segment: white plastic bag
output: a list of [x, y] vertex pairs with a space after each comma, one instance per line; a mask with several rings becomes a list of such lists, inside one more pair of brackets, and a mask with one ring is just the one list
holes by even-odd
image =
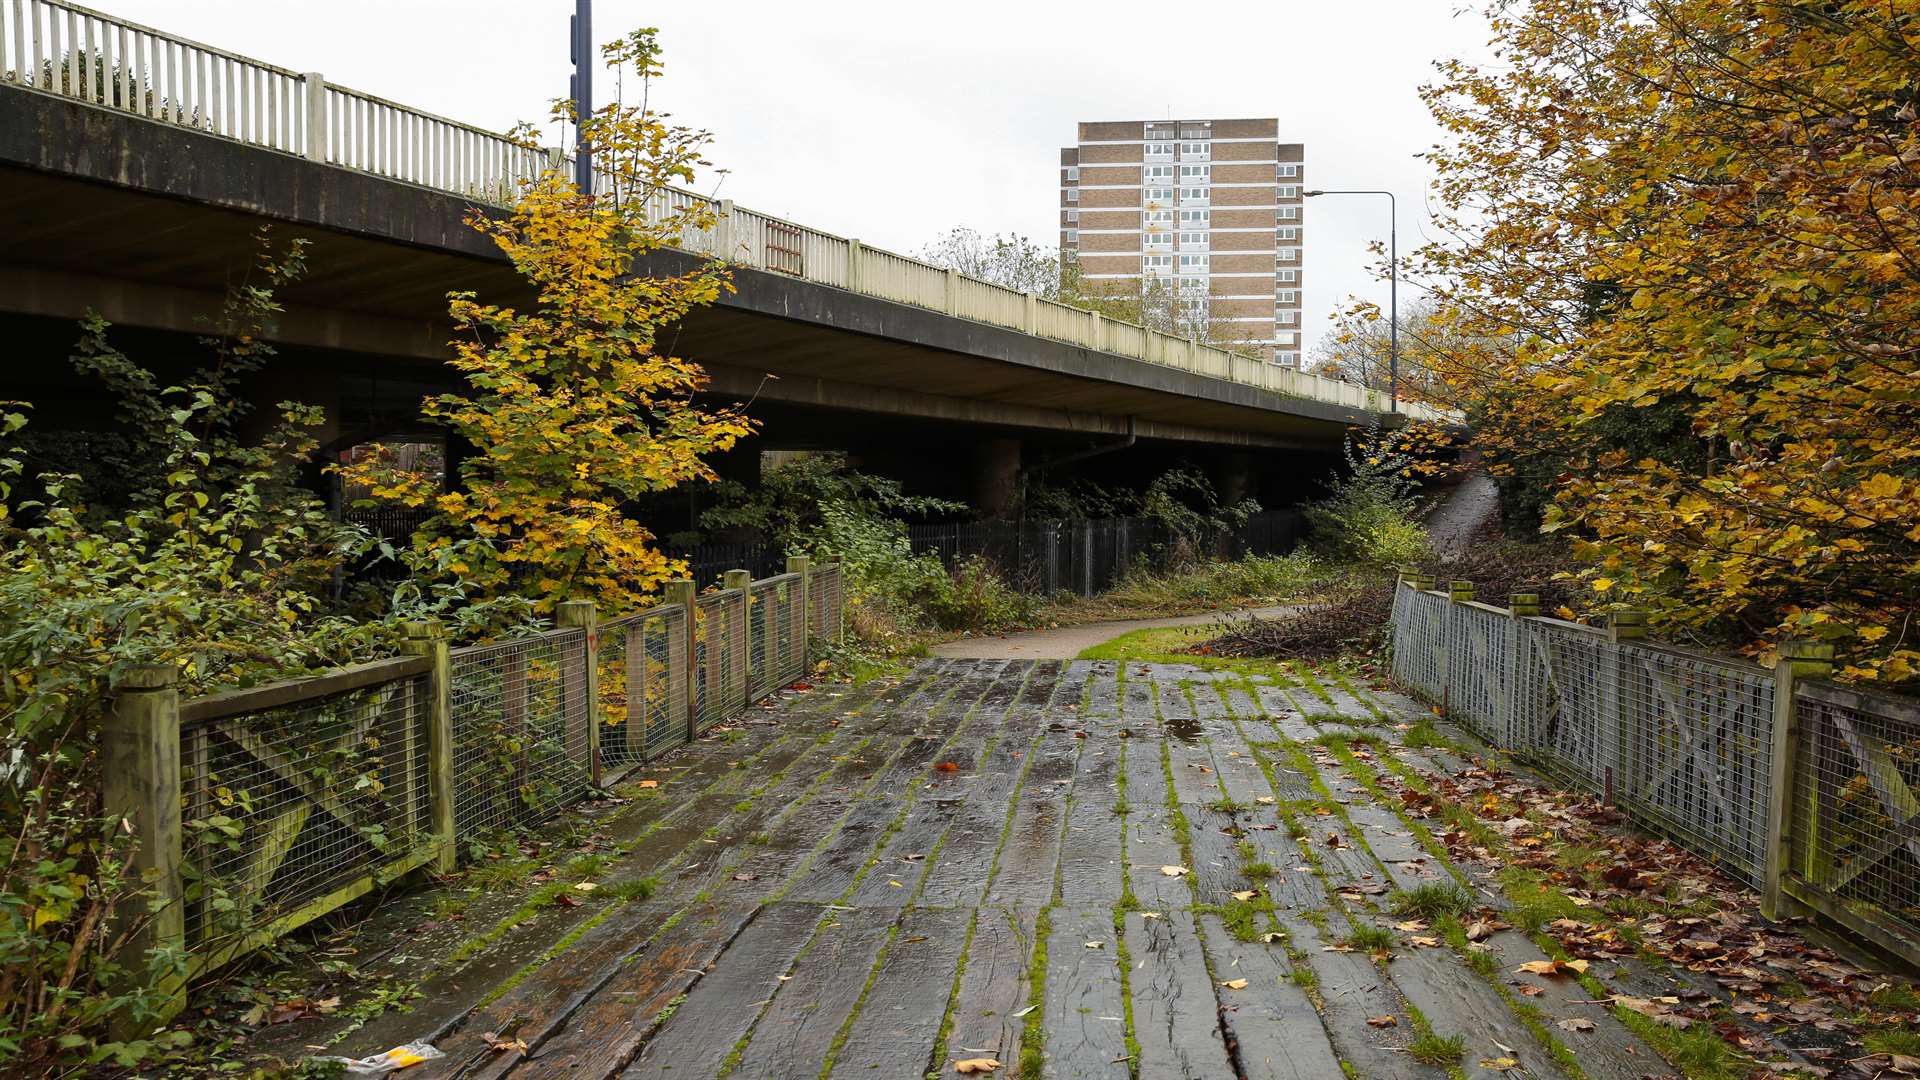
[[406, 1044], [362, 1059], [324, 1058], [319, 1060], [338, 1061], [345, 1064], [345, 1076], [382, 1076], [426, 1061], [444, 1057], [443, 1053], [430, 1044], [425, 1042]]

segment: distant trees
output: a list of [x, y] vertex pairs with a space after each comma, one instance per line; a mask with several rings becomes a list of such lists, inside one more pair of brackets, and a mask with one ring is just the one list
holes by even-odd
[[1215, 294], [1183, 292], [1166, 279], [1149, 279], [1122, 292], [1089, 283], [1073, 257], [1017, 234], [985, 235], [974, 229], [959, 226], [917, 251], [916, 258], [993, 284], [1023, 292], [1172, 335], [1191, 338], [1224, 348], [1247, 350], [1247, 331], [1217, 315]]

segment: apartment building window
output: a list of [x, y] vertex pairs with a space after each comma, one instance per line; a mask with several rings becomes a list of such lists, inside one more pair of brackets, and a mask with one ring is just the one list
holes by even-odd
[[1180, 222], [1183, 227], [1210, 227], [1210, 210], [1203, 208], [1184, 208], [1179, 211], [1180, 215]]
[[1193, 273], [1206, 273], [1209, 269], [1209, 256], [1205, 254], [1184, 254], [1179, 255], [1179, 267], [1182, 274]]
[[1065, 231], [1065, 245], [1070, 247], [1077, 246], [1078, 242], [1078, 230], [1070, 228]]
[[1211, 154], [1211, 144], [1207, 142], [1182, 142], [1180, 149], [1180, 155], [1183, 159], [1201, 161], [1210, 160]]
[[1291, 332], [1277, 332], [1274, 336], [1274, 340], [1276, 344], [1286, 347], [1292, 347], [1298, 344], [1298, 334]]
[[1179, 280], [1179, 288], [1181, 293], [1187, 295], [1205, 295], [1208, 291], [1208, 283], [1205, 277], [1184, 277]]
[[1277, 173], [1277, 177], [1282, 179], [1291, 178], [1297, 178], [1299, 175], [1299, 168], [1298, 164], [1288, 163], [1278, 164]]
[[1180, 172], [1183, 183], [1210, 183], [1210, 164], [1205, 164], [1181, 165]]
[[1149, 165], [1144, 168], [1143, 175], [1143, 181], [1148, 184], [1161, 183], [1171, 183], [1173, 175], [1173, 165]]
[[1293, 269], [1280, 269], [1276, 271], [1276, 280], [1282, 283], [1291, 284], [1298, 282], [1298, 271]]
[[1298, 185], [1294, 184], [1283, 184], [1278, 187], [1277, 192], [1278, 198], [1283, 199], [1294, 199], [1300, 197], [1300, 189]]
[[1211, 139], [1211, 125], [1208, 123], [1195, 125], [1183, 125], [1180, 129], [1180, 138], [1184, 140]]
[[1298, 239], [1298, 227], [1287, 226], [1276, 229], [1276, 239], [1280, 241], [1293, 241]]
[[1173, 189], [1166, 187], [1150, 187], [1143, 189], [1143, 200], [1149, 204], [1171, 202], [1173, 197]]
[[1144, 255], [1142, 260], [1143, 272], [1150, 275], [1165, 275], [1171, 273], [1172, 255]]
[[1297, 309], [1281, 308], [1276, 308], [1275, 321], [1278, 325], [1287, 326], [1294, 326], [1298, 324], [1300, 313]]
[[1069, 202], [1079, 202], [1079, 188], [1069, 188], [1065, 190], [1066, 200]]
[[1299, 302], [1299, 293], [1297, 289], [1281, 289], [1276, 291], [1276, 305], [1283, 306], [1297, 306]]
[[1142, 212], [1142, 228], [1171, 227], [1174, 211], [1165, 209], [1150, 209]]
[[1065, 180], [1072, 182], [1077, 182], [1079, 178], [1079, 168], [1076, 166], [1069, 166], [1064, 168]]
[[1277, 221], [1296, 221], [1300, 220], [1301, 207], [1297, 205], [1286, 205], [1277, 207]]
[[1179, 237], [1180, 246], [1184, 249], [1207, 249], [1210, 245], [1208, 232], [1180, 232]]
[[1078, 224], [1080, 219], [1080, 211], [1077, 209], [1069, 209], [1064, 212], [1068, 224]]
[[1206, 204], [1210, 202], [1210, 189], [1205, 187], [1182, 187], [1181, 192], [1181, 202], [1186, 203]]
[[1276, 261], [1281, 263], [1298, 261], [1300, 253], [1298, 247], [1281, 247], [1276, 249]]
[[1274, 353], [1274, 363], [1284, 366], [1298, 368], [1300, 354], [1296, 351], [1283, 351]]
[[1148, 230], [1142, 233], [1142, 247], [1149, 249], [1171, 249], [1172, 233]]
[[1162, 159], [1172, 159], [1174, 152], [1174, 144], [1170, 142], [1146, 142], [1143, 148], [1145, 158], [1149, 160]]

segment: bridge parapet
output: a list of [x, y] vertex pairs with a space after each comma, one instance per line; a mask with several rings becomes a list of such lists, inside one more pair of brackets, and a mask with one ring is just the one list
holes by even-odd
[[[499, 206], [509, 204], [522, 184], [550, 168], [572, 169], [562, 151], [537, 146], [328, 82], [320, 73], [295, 72], [61, 0], [11, 0], [0, 7], [0, 84], [55, 94], [155, 121]], [[1375, 413], [1392, 411], [1387, 395], [1353, 384], [1317, 376], [1006, 288], [816, 229], [686, 191], [668, 188], [651, 196], [661, 210], [708, 202], [719, 212], [714, 227], [682, 235], [680, 248], [750, 267], [1115, 355], [1314, 401]], [[1415, 402], [1401, 402], [1399, 411], [1415, 419], [1457, 421], [1458, 415]]]

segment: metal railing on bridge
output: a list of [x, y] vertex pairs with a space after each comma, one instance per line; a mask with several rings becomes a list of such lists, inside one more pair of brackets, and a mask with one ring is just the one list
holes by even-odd
[[1507, 609], [1477, 602], [1467, 581], [1438, 592], [1430, 579], [1407, 574], [1397, 586], [1390, 625], [1392, 678], [1475, 734], [1573, 786], [1608, 796], [1625, 814], [1761, 891], [1770, 916], [1810, 909], [1913, 961], [1920, 955], [1920, 700], [1831, 685], [1832, 647], [1810, 642], [1788, 642], [1774, 668], [1645, 639], [1639, 613], [1623, 612], [1605, 629], [1538, 615], [1538, 597], [1516, 594]]
[[[567, 167], [563, 154], [331, 83], [318, 73], [292, 71], [60, 0], [0, 0], [0, 82], [75, 98], [91, 104], [495, 205], [510, 204], [523, 182], [547, 169]], [[1355, 384], [1324, 378], [961, 275], [957, 272], [775, 217], [672, 189], [655, 194], [666, 204], [711, 203], [720, 214], [715, 227], [683, 236], [679, 246], [695, 253], [1078, 346], [1300, 398], [1375, 413], [1390, 411], [1387, 396]], [[1420, 403], [1402, 402], [1401, 411], [1417, 419], [1452, 421], [1454, 415]]]

